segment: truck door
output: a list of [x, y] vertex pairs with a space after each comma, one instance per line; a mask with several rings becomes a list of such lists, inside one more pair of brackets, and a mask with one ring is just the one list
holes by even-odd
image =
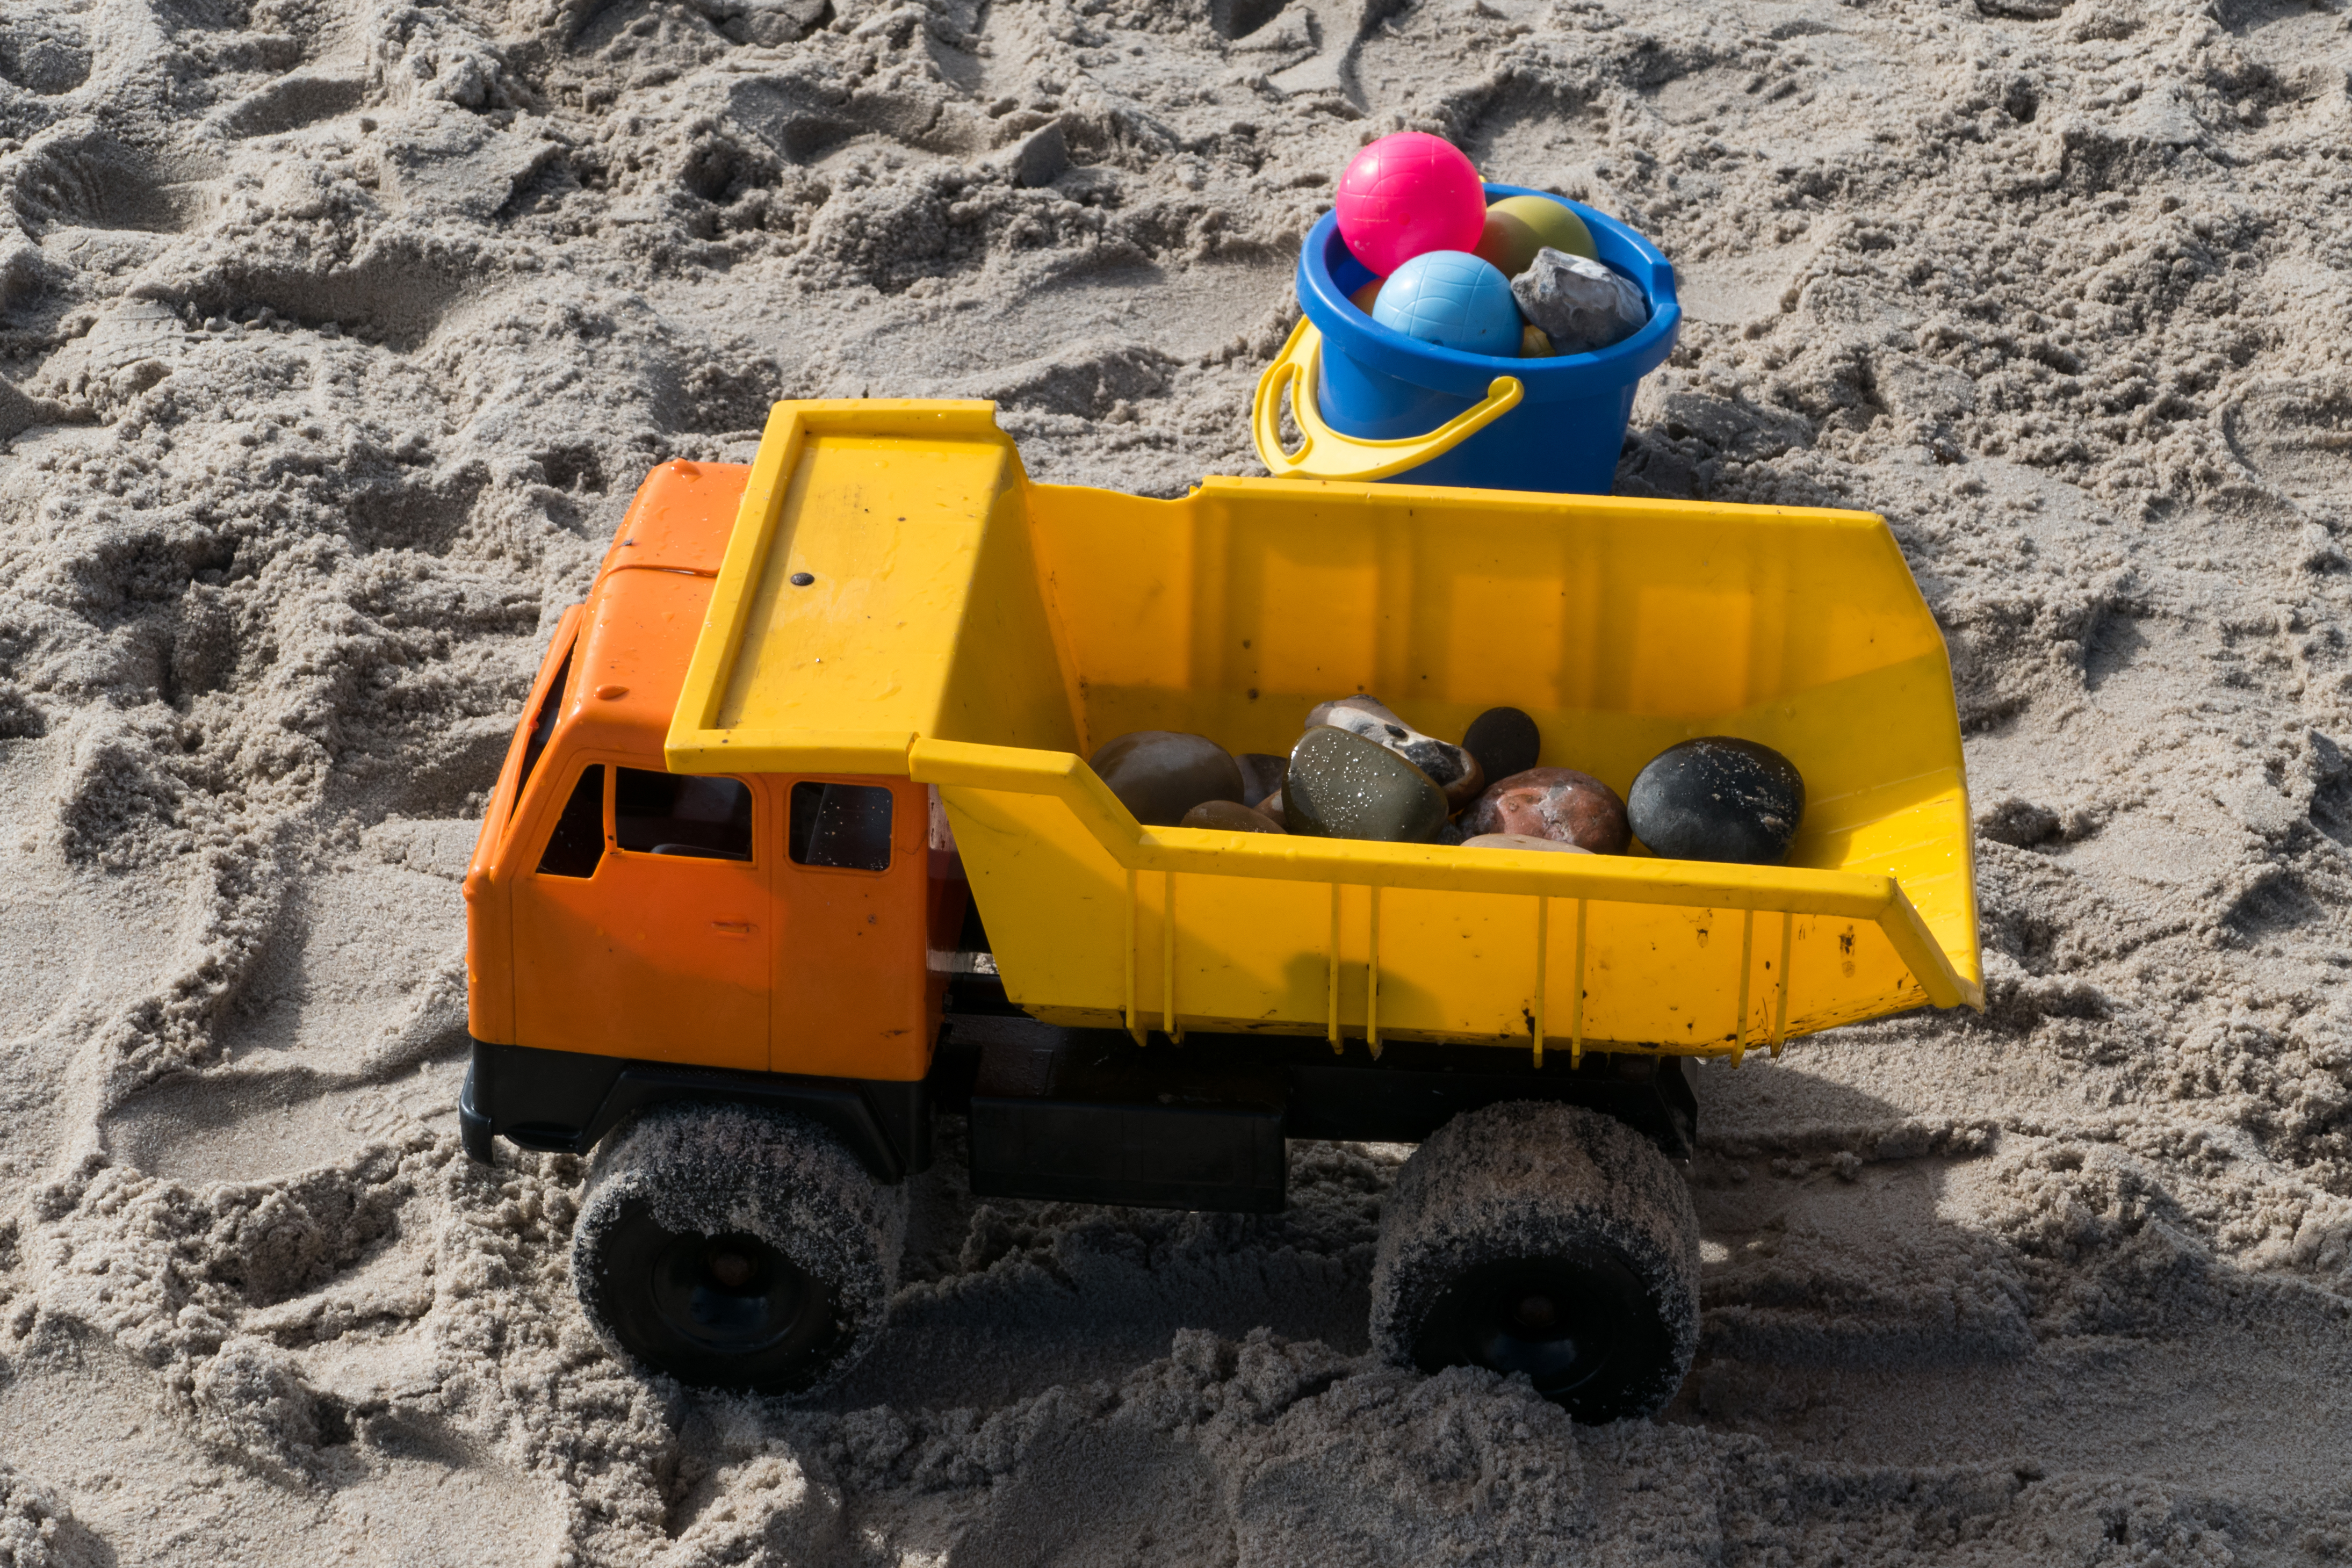
[[769, 887], [775, 838], [772, 804], [741, 780], [588, 762], [581, 768], [533, 871], [520, 880], [515, 900], [517, 1033], [524, 1045], [700, 1065], [760, 1070], [768, 1068], [771, 944]]
[[929, 1065], [941, 987], [928, 968], [929, 882], [928, 791], [902, 779], [852, 778], [776, 779], [786, 824], [775, 874], [778, 916], [773, 1070], [782, 1071], [904, 1081], [921, 1078]]

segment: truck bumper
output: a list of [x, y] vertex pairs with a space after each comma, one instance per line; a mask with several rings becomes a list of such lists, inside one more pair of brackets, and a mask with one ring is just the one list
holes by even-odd
[[928, 1083], [823, 1078], [698, 1068], [535, 1048], [476, 1041], [459, 1103], [460, 1136], [468, 1156], [488, 1162], [499, 1136], [532, 1151], [589, 1154], [606, 1134], [634, 1114], [658, 1104], [693, 1101], [761, 1105], [805, 1116], [832, 1133], [879, 1180], [891, 1184], [928, 1168], [931, 1159], [931, 1103]]

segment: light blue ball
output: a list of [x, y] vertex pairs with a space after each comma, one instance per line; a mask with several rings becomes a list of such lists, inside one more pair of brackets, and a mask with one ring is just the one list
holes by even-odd
[[1420, 340], [1464, 351], [1514, 358], [1519, 355], [1522, 322], [1508, 280], [1496, 267], [1465, 251], [1431, 251], [1410, 258], [1384, 281], [1371, 311], [1375, 321]]

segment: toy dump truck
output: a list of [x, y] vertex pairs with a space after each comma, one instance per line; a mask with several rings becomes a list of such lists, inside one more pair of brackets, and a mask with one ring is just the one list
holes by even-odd
[[[1952, 691], [1942, 639], [1883, 522], [1858, 513], [1214, 477], [1178, 501], [1033, 483], [984, 402], [782, 402], [750, 466], [668, 462], [644, 482], [584, 603], [563, 615], [530, 695], [465, 883], [472, 1061], [460, 1107], [466, 1147], [596, 1152], [572, 1249], [575, 1285], [599, 1333], [636, 1363], [695, 1384], [806, 1394], [841, 1375], [883, 1332], [910, 1176], [930, 1166], [937, 1117], [962, 1116], [971, 1188], [982, 1196], [1240, 1211], [1280, 1208], [1290, 1138], [1416, 1143], [1386, 1207], [1372, 1288], [1374, 1343], [1398, 1362], [1518, 1371], [1586, 1420], [1655, 1410], [1681, 1382], [1696, 1343], [1697, 1234], [1675, 1158], [1691, 1151], [1696, 1109], [1684, 1059], [1778, 1051], [1791, 1037], [1920, 1005], [1980, 1005], [1969, 816]], [[1505, 703], [1538, 718], [1545, 757], [1624, 789], [1647, 758], [1688, 736], [1738, 734], [1797, 760], [1811, 799], [1788, 864], [1766, 867], [1142, 827], [1080, 759], [1128, 730], [1193, 730], [1237, 750], [1287, 751], [1318, 701], [1362, 690], [1438, 735]]]

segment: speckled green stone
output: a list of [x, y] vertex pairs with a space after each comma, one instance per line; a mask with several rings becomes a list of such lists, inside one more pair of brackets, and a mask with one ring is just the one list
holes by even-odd
[[1434, 838], [1449, 815], [1444, 793], [1420, 768], [1388, 748], [1345, 730], [1326, 726], [1310, 729], [1292, 749], [1284, 789], [1285, 820], [1291, 833], [1386, 841], [1426, 842]]

